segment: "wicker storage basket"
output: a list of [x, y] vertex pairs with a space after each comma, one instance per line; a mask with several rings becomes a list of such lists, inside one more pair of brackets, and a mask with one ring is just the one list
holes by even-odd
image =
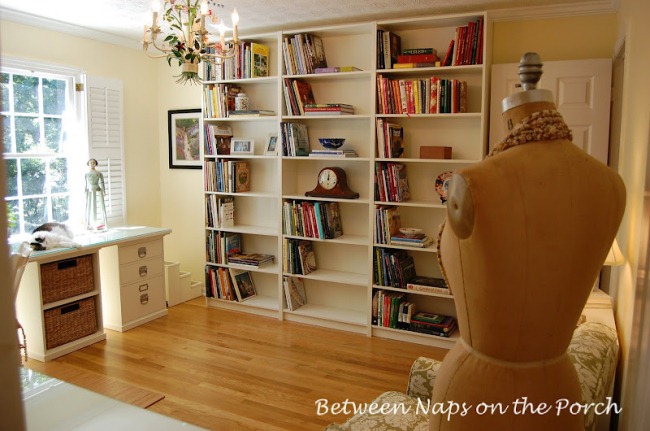
[[50, 349], [91, 334], [97, 331], [97, 319], [94, 296], [85, 299], [44, 311], [45, 328], [46, 348]]
[[59, 261], [41, 265], [41, 276], [42, 298], [44, 304], [79, 295], [93, 290], [94, 286], [93, 265], [92, 255], [85, 255], [74, 258]]

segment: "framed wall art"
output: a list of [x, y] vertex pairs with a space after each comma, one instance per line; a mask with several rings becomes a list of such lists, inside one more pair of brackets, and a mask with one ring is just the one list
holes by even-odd
[[201, 109], [187, 109], [183, 110], [172, 110], [168, 111], [169, 162], [169, 169], [201, 169], [203, 162], [203, 128], [202, 113]]

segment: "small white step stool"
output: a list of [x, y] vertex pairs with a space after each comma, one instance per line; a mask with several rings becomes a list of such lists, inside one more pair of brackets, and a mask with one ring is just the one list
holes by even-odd
[[203, 282], [191, 281], [191, 273], [180, 271], [180, 264], [176, 262], [165, 262], [165, 289], [168, 308], [202, 295]]

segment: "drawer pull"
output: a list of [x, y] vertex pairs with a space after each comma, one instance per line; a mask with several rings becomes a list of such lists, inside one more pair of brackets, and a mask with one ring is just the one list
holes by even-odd
[[143, 304], [147, 304], [148, 302], [149, 297], [147, 293], [140, 295], [140, 303]]
[[138, 255], [141, 259], [142, 258], [146, 257], [147, 253], [146, 245], [138, 248]]
[[147, 266], [145, 265], [139, 267], [139, 274], [141, 277], [145, 277], [147, 274]]
[[144, 284], [139, 286], [139, 292], [143, 292], [148, 290], [148, 283]]

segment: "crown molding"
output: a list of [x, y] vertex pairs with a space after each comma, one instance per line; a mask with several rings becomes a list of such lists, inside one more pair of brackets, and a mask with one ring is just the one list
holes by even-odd
[[[614, 13], [618, 11], [620, 0], [594, 0], [594, 1], [535, 7], [526, 7], [488, 10], [488, 14], [492, 22], [570, 17]], [[141, 43], [132, 39], [112, 34], [43, 17], [39, 17], [11, 9], [0, 7], [0, 19], [68, 34], [133, 49], [142, 49]], [[278, 31], [271, 28], [267, 27], [271, 31]]]
[[487, 12], [492, 22], [506, 21], [540, 19], [569, 17], [616, 13], [619, 7], [619, 0], [595, 0], [590, 2], [586, 2], [556, 5], [551, 5], [536, 7], [528, 7], [501, 9], [492, 10]]
[[11, 9], [0, 7], [0, 19], [45, 29], [64, 33], [76, 36], [134, 49], [141, 49], [141, 45], [138, 42], [131, 39], [84, 27], [66, 23], [59, 21], [29, 14]]

